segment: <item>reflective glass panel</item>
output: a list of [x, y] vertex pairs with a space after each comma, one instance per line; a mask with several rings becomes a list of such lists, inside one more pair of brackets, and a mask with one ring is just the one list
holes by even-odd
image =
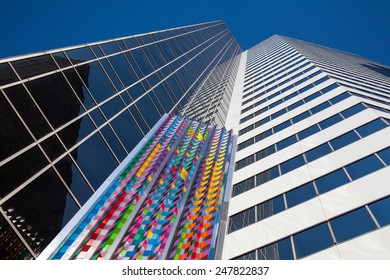
[[24, 59], [11, 62], [12, 65], [21, 78], [24, 79], [35, 76], [52, 71], [58, 69], [58, 67], [50, 56], [51, 55], [44, 55], [40, 56]]
[[363, 137], [365, 137], [378, 131], [388, 126], [382, 119], [377, 119], [360, 127], [359, 127], [356, 129], [359, 134]]
[[378, 152], [379, 157], [388, 165], [390, 165], [390, 148], [388, 148]]
[[280, 164], [281, 174], [285, 174], [305, 164], [305, 161], [302, 155], [300, 155]]
[[30, 232], [30, 235], [35, 236], [40, 243], [33, 251], [40, 253], [59, 232], [76, 212], [79, 209], [73, 200], [68, 198], [68, 194], [65, 187], [56, 174], [53, 169], [49, 169], [11, 198], [1, 206], [5, 209], [13, 209], [14, 217], [21, 216], [25, 221], [25, 227], [17, 227], [22, 236], [25, 228]]
[[70, 60], [73, 64], [76, 64], [91, 60], [95, 58], [95, 57], [89, 47], [82, 47], [84, 48], [80, 48], [66, 51], [66, 53]]
[[284, 239], [279, 241], [265, 247], [259, 249], [258, 252], [258, 259], [261, 260], [292, 260], [294, 259], [292, 249], [291, 242], [290, 238], [286, 238]]
[[320, 194], [327, 192], [345, 184], [349, 183], [350, 181], [347, 175], [342, 168], [341, 168], [315, 180], [316, 185], [318, 190]]
[[3, 85], [8, 84], [14, 82], [18, 80], [15, 74], [12, 70], [8, 63], [1, 63], [0, 66], [0, 85]]
[[306, 201], [316, 196], [316, 194], [313, 183], [311, 182], [308, 183], [297, 188], [286, 193], [286, 197], [288, 208], [294, 207], [294, 206]]
[[390, 197], [388, 197], [373, 203], [369, 205], [370, 209], [377, 221], [382, 227], [390, 224], [390, 214], [389, 216], [390, 210]]
[[309, 255], [325, 249], [333, 245], [333, 241], [328, 227], [326, 223], [324, 223], [314, 227], [297, 234], [293, 236], [295, 248], [296, 255], [298, 259], [305, 257]]
[[310, 162], [319, 158], [332, 152], [332, 150], [327, 142], [317, 147], [306, 152], [305, 153], [306, 158], [307, 162]]
[[375, 155], [371, 155], [369, 156], [364, 158], [358, 161], [347, 166], [346, 167], [347, 172], [348, 172], [352, 179], [353, 180], [355, 180], [359, 178], [369, 174], [383, 167], [385, 167]]
[[366, 208], [363, 207], [347, 214], [334, 219], [330, 221], [336, 240], [339, 243], [350, 239], [367, 232], [373, 230], [377, 228], [374, 222], [368, 212]]

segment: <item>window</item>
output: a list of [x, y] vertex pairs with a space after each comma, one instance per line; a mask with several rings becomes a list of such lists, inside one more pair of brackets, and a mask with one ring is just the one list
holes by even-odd
[[350, 131], [350, 132], [344, 134], [330, 141], [330, 143], [335, 151], [354, 142], [360, 139], [360, 137], [354, 131]]
[[324, 94], [338, 87], [338, 86], [337, 84], [333, 84], [321, 90], [322, 94]]
[[305, 103], [301, 100], [297, 102], [296, 102], [293, 104], [287, 107], [288, 111], [291, 111], [296, 108], [304, 104]]
[[388, 197], [373, 203], [368, 206], [378, 222], [382, 227], [387, 225], [390, 224], [390, 214], [389, 216], [390, 210], [390, 197]]
[[239, 183], [234, 185], [233, 187], [233, 191], [232, 196], [235, 196], [247, 191], [253, 188], [254, 188], [255, 184], [255, 177], [252, 177]]
[[380, 161], [375, 155], [371, 155], [369, 156], [364, 158], [358, 161], [347, 166], [346, 165], [346, 169], [353, 181], [357, 179], [373, 172], [383, 167], [384, 166]]
[[347, 214], [330, 221], [335, 237], [337, 242], [342, 242], [350, 239], [367, 232], [372, 230], [376, 228], [375, 224], [365, 207], [361, 208]]
[[280, 164], [281, 173], [282, 175], [287, 173], [305, 164], [305, 161], [302, 155], [299, 155], [287, 161]]
[[247, 253], [236, 258], [233, 259], [235, 260], [256, 260], [256, 251], [250, 251], [252, 252]]
[[344, 118], [347, 118], [362, 111], [366, 109], [366, 107], [362, 104], [360, 103], [352, 107], [341, 112]]
[[291, 121], [289, 120], [287, 121], [286, 121], [274, 127], [274, 133], [276, 133], [290, 126], [291, 125]]
[[230, 217], [229, 222], [229, 233], [230, 233], [245, 227], [251, 224], [255, 223], [255, 207], [252, 207], [248, 209], [241, 212]]
[[332, 152], [332, 150], [328, 143], [325, 143], [317, 147], [306, 152], [305, 153], [307, 161], [310, 162], [315, 160], [319, 158]]
[[361, 136], [361, 137], [365, 137], [378, 131], [388, 126], [382, 119], [377, 119], [364, 125], [356, 129], [357, 131]]
[[345, 92], [329, 100], [329, 102], [333, 104], [333, 105], [339, 102], [340, 102], [345, 99], [351, 96], [350, 95], [348, 92]]
[[256, 160], [257, 161], [263, 158], [267, 157], [267, 156], [272, 154], [275, 153], [276, 149], [275, 151], [275, 146], [273, 145], [271, 146], [266, 148], [260, 151], [255, 154]]
[[292, 251], [291, 242], [290, 238], [286, 238], [284, 239], [279, 241], [262, 248], [258, 249], [258, 259], [261, 260], [290, 260], [294, 259]]
[[306, 111], [306, 112], [300, 114], [293, 118], [292, 119], [293, 123], [298, 123], [298, 122], [311, 116], [311, 115], [310, 111]]
[[310, 110], [312, 114], [315, 114], [331, 106], [331, 104], [327, 101], [323, 103], [316, 106], [311, 109]]
[[298, 259], [302, 258], [332, 246], [333, 244], [333, 240], [330, 233], [329, 229], [326, 223], [324, 223], [314, 227], [297, 234], [293, 236], [295, 248], [296, 255]]
[[259, 221], [271, 216], [283, 211], [286, 209], [285, 207], [283, 195], [279, 195], [279, 196], [264, 202], [258, 205], [257, 206], [258, 221]]
[[276, 144], [278, 151], [279, 151], [297, 142], [297, 140], [296, 135], [293, 135], [277, 143]]
[[324, 129], [333, 125], [343, 120], [343, 118], [338, 114], [335, 115], [319, 123], [320, 127], [323, 129]]
[[341, 168], [328, 174], [315, 180], [315, 183], [320, 194], [322, 194], [334, 189], [345, 184], [349, 183], [350, 181], [347, 175], [344, 170]]
[[279, 171], [278, 166], [276, 166], [256, 175], [256, 186], [258, 186], [271, 180], [279, 176]]
[[236, 161], [236, 166], [235, 170], [238, 170], [245, 167], [246, 166], [251, 164], [254, 163], [254, 155], [251, 155], [247, 157], [237, 162]]
[[379, 152], [378, 153], [378, 154], [383, 161], [388, 165], [390, 165], [390, 148], [388, 148], [383, 150]]
[[316, 194], [313, 183], [309, 181], [309, 183], [303, 185], [297, 188], [286, 193], [287, 206], [290, 208], [301, 203], [310, 199], [316, 196]]
[[261, 140], [266, 138], [272, 135], [272, 130], [270, 129], [265, 131], [264, 132], [259, 134], [255, 136], [255, 142], [257, 142], [261, 141]]
[[301, 141], [302, 140], [316, 133], [320, 130], [317, 124], [315, 125], [314, 125], [298, 133], [298, 137]]
[[315, 92], [317, 93], [314, 93], [303, 99], [305, 102], [306, 103], [322, 95], [321, 94], [320, 92]]

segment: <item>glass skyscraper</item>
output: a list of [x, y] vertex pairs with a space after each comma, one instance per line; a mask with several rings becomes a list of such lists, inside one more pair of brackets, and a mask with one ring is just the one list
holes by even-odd
[[1, 118], [0, 191], [0, 259], [25, 259], [36, 258], [94, 193], [102, 183], [144, 137], [165, 113], [172, 113], [228, 129], [238, 135], [236, 158], [226, 224], [219, 233], [223, 242], [219, 257], [226, 259], [363, 259], [390, 258], [389, 228], [390, 218], [390, 191], [388, 187], [390, 156], [390, 68], [355, 55], [281, 36], [275, 35], [244, 52], [222, 21], [217, 21], [12, 58], [0, 60]]

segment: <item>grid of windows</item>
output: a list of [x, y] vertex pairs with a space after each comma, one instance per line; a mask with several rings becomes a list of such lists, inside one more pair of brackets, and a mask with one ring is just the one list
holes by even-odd
[[[235, 57], [242, 51], [223, 21], [217, 21], [134, 36], [58, 50], [50, 51], [25, 58], [11, 58], [0, 62], [0, 108], [2, 124], [0, 134], [2, 146], [0, 150], [0, 214], [1, 230], [13, 230], [8, 234], [19, 241], [20, 253], [17, 258], [35, 258], [66, 224], [115, 168], [154, 125], [164, 113], [182, 113], [188, 102], [196, 96], [204, 96], [205, 85], [209, 85], [213, 79], [219, 81], [218, 99], [213, 102], [214, 106], [210, 114], [216, 114], [217, 108], [225, 106], [221, 98], [231, 94], [226, 84], [233, 83], [237, 64]], [[220, 122], [224, 121], [225, 114], [220, 110]], [[210, 123], [219, 123], [216, 119], [210, 119]], [[25, 232], [35, 240], [27, 238]], [[221, 70], [224, 74], [218, 76]]]
[[237, 260], [249, 259], [253, 259], [264, 260], [288, 260], [304, 258], [325, 249], [357, 237], [361, 235], [384, 227], [390, 224], [390, 220], [387, 214], [385, 219], [382, 211], [390, 210], [390, 197], [384, 198], [351, 211], [300, 232], [296, 233], [281, 240], [255, 250], [235, 258]]

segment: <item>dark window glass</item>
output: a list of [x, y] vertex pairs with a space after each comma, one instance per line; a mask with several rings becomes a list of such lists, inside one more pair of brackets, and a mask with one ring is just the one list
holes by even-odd
[[[77, 117], [80, 113], [84, 112], [80, 103], [73, 91], [61, 73], [57, 73], [46, 77], [31, 81], [26, 84], [33, 97], [53, 127], [57, 128], [62, 125]], [[63, 112], [60, 115], [59, 112]]]
[[53, 160], [57, 158], [57, 157], [61, 155], [65, 152], [65, 148], [62, 145], [58, 139], [56, 135], [54, 135], [50, 137], [42, 142], [41, 145], [43, 149], [50, 159]]
[[21, 78], [24, 79], [35, 76], [52, 71], [58, 69], [58, 68], [53, 60], [50, 56], [51, 55], [41, 55], [43, 56], [39, 56], [20, 60], [11, 62], [12, 65]]
[[338, 86], [337, 84], [333, 84], [321, 90], [322, 94], [324, 94], [338, 87]]
[[388, 197], [373, 203], [369, 205], [369, 207], [374, 216], [378, 222], [382, 227], [387, 225], [390, 224], [390, 214], [389, 216], [390, 210], [390, 197]]
[[308, 162], [314, 161], [315, 160], [319, 158], [332, 152], [332, 150], [327, 142], [317, 147], [306, 152], [305, 153], [307, 161]]
[[[5, 209], [13, 209], [15, 217], [19, 216], [23, 218], [27, 227], [31, 233], [31, 237], [35, 235], [36, 239], [40, 241], [40, 246], [34, 249], [36, 253], [41, 252], [75, 214], [79, 208], [71, 198], [67, 192], [65, 187], [56, 174], [53, 169], [49, 169], [11, 198], [1, 206]], [[25, 227], [16, 227], [22, 235]]]
[[330, 101], [333, 105], [339, 102], [340, 102], [345, 99], [351, 96], [350, 95], [348, 92], [345, 92], [329, 100], [329, 103]]
[[287, 109], [285, 108], [271, 115], [271, 119], [275, 119], [280, 116], [287, 112]]
[[[0, 96], [0, 119], [1, 123], [0, 130], [0, 161], [33, 142], [32, 138], [18, 118], [16, 114], [5, 99], [1, 93]], [[11, 130], [14, 133], [10, 133]]]
[[390, 148], [388, 148], [383, 150], [379, 152], [378, 153], [378, 154], [383, 161], [388, 165], [390, 165]]
[[95, 57], [89, 47], [82, 47], [84, 48], [73, 49], [75, 50], [70, 50], [66, 51], [66, 53], [70, 60], [73, 64], [77, 64], [82, 62], [87, 61], [94, 59], [95, 59]]
[[287, 238], [267, 246], [259, 249], [258, 252], [258, 259], [261, 260], [292, 260], [294, 259], [291, 245], [291, 241], [290, 238]]
[[252, 224], [255, 223], [255, 207], [251, 207], [251, 208], [234, 215], [230, 217], [229, 222], [229, 233], [237, 230]]
[[311, 109], [310, 110], [312, 114], [315, 114], [331, 106], [331, 104], [327, 101], [323, 103], [316, 106]]
[[292, 119], [293, 123], [298, 123], [298, 122], [311, 116], [310, 111], [307, 111], [298, 115]]
[[334, 139], [330, 141], [331, 144], [334, 150], [337, 150], [354, 142], [360, 139], [360, 137], [353, 131], [351, 131]]
[[303, 258], [309, 255], [325, 249], [333, 245], [333, 241], [328, 227], [326, 223], [324, 223], [304, 231], [293, 236], [295, 248], [296, 255], [298, 259]]
[[154, 70], [150, 62], [146, 56], [142, 49], [134, 49], [136, 50], [132, 50], [132, 54], [134, 58], [134, 59], [137, 63], [143, 74], [145, 76], [149, 74], [154, 71]]
[[109, 119], [119, 112], [121, 110], [124, 108], [124, 104], [120, 98], [121, 97], [117, 96], [104, 104], [100, 106], [101, 109], [106, 118]]
[[254, 138], [251, 138], [239, 144], [238, 145], [237, 147], [238, 151], [243, 149], [253, 144], [254, 144]]
[[137, 41], [136, 38], [130, 38], [123, 40], [128, 49], [134, 48], [138, 46], [139, 46]]
[[316, 196], [316, 194], [313, 183], [311, 182], [310, 182], [286, 193], [287, 206], [290, 208], [301, 203], [306, 201]]
[[254, 155], [251, 155], [247, 157], [237, 162], [236, 161], [236, 166], [235, 170], [238, 170], [247, 166], [253, 163], [254, 163], [255, 159], [254, 161]]
[[125, 151], [119, 142], [117, 137], [114, 134], [111, 128], [107, 125], [101, 129], [101, 132], [113, 151], [117, 157], [119, 161], [122, 161], [126, 156], [127, 155]]
[[120, 90], [124, 88], [123, 84], [122, 83], [115, 72], [110, 64], [107, 59], [101, 59], [100, 62], [103, 68], [114, 85], [117, 90]]
[[22, 85], [18, 85], [4, 90], [11, 101], [13, 105], [21, 116], [23, 120], [34, 135], [38, 139], [42, 137], [51, 131], [49, 125], [30, 97]]
[[68, 126], [61, 130], [58, 134], [63, 142], [67, 148], [71, 148], [73, 146], [93, 131], [95, 128], [91, 121], [87, 115], [82, 118], [79, 119]]
[[275, 146], [273, 145], [271, 146], [266, 148], [260, 151], [255, 154], [256, 160], [257, 161], [263, 158], [267, 157], [267, 156], [272, 154], [275, 153], [276, 149], [275, 151]]
[[373, 230], [377, 228], [374, 222], [368, 212], [366, 208], [363, 207], [347, 214], [339, 217], [330, 221], [336, 240], [339, 243], [350, 239], [367, 232]]
[[161, 116], [152, 103], [149, 97], [150, 96], [145, 96], [142, 98], [136, 103], [142, 115], [146, 121], [149, 126], [149, 127], [153, 127], [155, 123], [159, 120]]
[[149, 56], [153, 61], [155, 63], [155, 67], [159, 68], [166, 64], [166, 62], [157, 46], [155, 45], [150, 45], [146, 47], [146, 48], [150, 54], [150, 56]]
[[145, 91], [145, 90], [141, 83], [139, 83], [135, 85], [130, 88], [129, 89], [128, 91], [133, 99], [137, 99], [139, 97], [146, 92]]
[[52, 55], [54, 59], [60, 67], [61, 68], [63, 68], [71, 65], [71, 64], [68, 59], [63, 52], [53, 53]]
[[365, 137], [378, 131], [388, 126], [382, 119], [377, 119], [360, 127], [359, 127], [356, 129], [359, 134], [363, 137]]
[[278, 125], [273, 128], [274, 132], [275, 133], [276, 133], [290, 126], [291, 126], [291, 121], [289, 120], [287, 121], [286, 121]]
[[320, 131], [319, 127], [316, 125], [314, 125], [298, 133], [298, 137], [301, 141], [302, 140], [318, 132], [319, 131]]
[[283, 195], [279, 195], [279, 196], [257, 205], [258, 221], [260, 221], [266, 218], [276, 214], [285, 210], [285, 205]]
[[172, 98], [163, 85], [160, 85], [155, 88], [154, 89], [153, 91], [158, 100], [164, 108], [165, 112], [169, 112], [172, 108], [174, 104]]
[[109, 60], [114, 69], [122, 81], [125, 86], [128, 86], [132, 84], [138, 80], [134, 72], [131, 68], [131, 67], [122, 54], [120, 54], [109, 58]]
[[293, 135], [277, 143], [276, 144], [278, 151], [279, 151], [297, 142], [297, 139], [295, 135]]
[[301, 100], [297, 102], [296, 102], [293, 104], [287, 107], [288, 111], [291, 111], [296, 108], [304, 104], [305, 103]]
[[8, 64], [9, 63], [1, 63], [0, 66], [0, 85], [3, 85], [8, 84], [14, 82], [18, 80], [17, 77]]
[[79, 166], [94, 189], [97, 189], [101, 184], [111, 173], [117, 165], [117, 163], [109, 150], [98, 133], [96, 133], [74, 151], [72, 152], [72, 156], [76, 161]]
[[321, 96], [320, 92], [315, 92], [317, 93], [314, 93], [303, 99], [305, 102], [306, 103], [307, 103], [312, 100], [320, 96]]
[[0, 197], [3, 197], [12, 191], [22, 183], [34, 175], [38, 172], [44, 167], [48, 164], [48, 162], [40, 150], [37, 146], [35, 146], [7, 163], [1, 166], [0, 171], [0, 180], [1, 184], [0, 189]]
[[352, 107], [341, 112], [344, 118], [347, 118], [362, 111], [366, 109], [366, 107], [362, 104], [360, 103]]
[[364, 158], [358, 161], [347, 166], [346, 165], [346, 169], [353, 181], [359, 178], [369, 174], [385, 166], [381, 163], [379, 159], [374, 155], [370, 155], [370, 156]]
[[234, 185], [233, 187], [233, 191], [232, 196], [235, 196], [247, 191], [253, 188], [254, 188], [255, 184], [255, 177], [252, 177], [239, 183]]
[[[27, 249], [11, 227], [4, 218], [0, 214], [0, 235], [1, 239], [0, 246], [0, 260], [28, 260], [33, 258]], [[8, 215], [15, 225], [17, 227], [21, 227], [25, 228], [25, 220], [21, 217], [14, 217], [13, 211], [8, 211], [5, 209], [6, 214]], [[30, 247], [35, 248], [37, 245], [35, 241], [30, 237], [31, 233], [27, 229], [22, 235], [25, 240], [29, 243]]]
[[256, 175], [256, 186], [258, 186], [271, 180], [279, 176], [279, 170], [277, 166], [274, 167], [269, 169], [263, 172]]
[[93, 110], [90, 114], [89, 114], [94, 122], [95, 122], [96, 126], [99, 126], [103, 124], [106, 120], [103, 116], [100, 110], [98, 109]]
[[287, 161], [280, 164], [281, 173], [282, 175], [287, 173], [305, 164], [305, 161], [302, 155], [299, 155]]
[[91, 189], [90, 189], [78, 170], [69, 156], [66, 156], [55, 165], [56, 169], [69, 187], [76, 198], [81, 205], [81, 206], [91, 197], [93, 193]]
[[100, 44], [100, 46], [103, 51], [106, 55], [113, 54], [121, 51], [120, 50], [120, 49], [116, 42], [107, 42], [109, 43]]
[[328, 174], [315, 180], [316, 185], [318, 190], [320, 194], [322, 194], [334, 189], [345, 184], [349, 183], [350, 181], [347, 175], [341, 167], [340, 169], [339, 169]]
[[99, 103], [104, 100], [113, 95], [115, 92], [114, 88], [98, 62], [94, 62], [89, 64], [89, 73], [81, 74], [80, 67], [77, 67], [77, 71], [78, 71], [81, 77], [96, 101]]
[[99, 47], [98, 45], [92, 45], [94, 46], [90, 46], [96, 56], [96, 57], [100, 58], [98, 57], [103, 57], [104, 55], [102, 51]]
[[134, 148], [143, 137], [143, 135], [127, 111], [125, 111], [113, 120], [112, 119], [111, 124], [121, 141], [125, 147], [129, 152]]
[[[91, 96], [86, 87], [74, 69], [69, 69], [63, 72], [70, 83], [73, 89], [76, 93], [76, 94], [85, 107], [89, 109], [97, 104], [92, 100]], [[78, 71], [80, 75], [84, 79], [88, 79], [89, 71], [89, 65], [78, 66]]]
[[320, 127], [324, 130], [324, 129], [333, 125], [343, 120], [343, 118], [338, 114], [335, 115], [319, 123]]
[[149, 132], [150, 128], [147, 124], [139, 109], [137, 105], [130, 107], [130, 112], [132, 117], [136, 123], [137, 124], [138, 124], [141, 130], [144, 134], [147, 134]]

